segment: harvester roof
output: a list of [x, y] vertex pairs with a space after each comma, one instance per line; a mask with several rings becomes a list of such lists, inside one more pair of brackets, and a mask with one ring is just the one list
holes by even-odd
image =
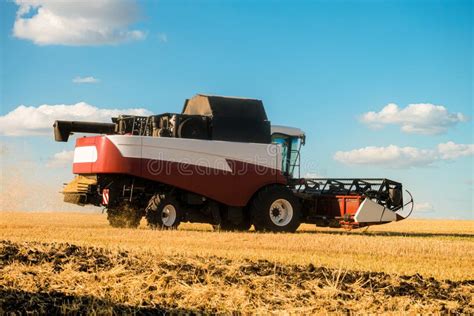
[[237, 120], [241, 119], [245, 120], [266, 121], [268, 120], [263, 104], [262, 100], [234, 97], [217, 96], [211, 95], [198, 94], [186, 101], [183, 110], [183, 114], [213, 116], [211, 117], [233, 118]]
[[271, 134], [280, 134], [290, 136], [300, 137], [304, 137], [305, 135], [304, 131], [300, 130], [302, 129], [292, 127], [277, 125], [272, 125], [271, 128]]

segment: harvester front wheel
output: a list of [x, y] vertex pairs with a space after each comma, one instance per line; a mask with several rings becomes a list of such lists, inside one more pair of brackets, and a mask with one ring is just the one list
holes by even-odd
[[301, 223], [301, 207], [299, 202], [290, 189], [283, 186], [270, 186], [260, 191], [254, 198], [251, 203], [250, 209], [251, 213], [252, 221], [256, 230], [259, 231], [284, 232], [295, 232]]
[[174, 198], [170, 197], [164, 197], [157, 194], [151, 198], [146, 211], [146, 218], [148, 222], [149, 227], [153, 229], [176, 229], [179, 225], [182, 218], [182, 213], [181, 213], [179, 204]]

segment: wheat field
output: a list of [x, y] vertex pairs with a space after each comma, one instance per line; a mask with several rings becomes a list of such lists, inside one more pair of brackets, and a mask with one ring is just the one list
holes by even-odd
[[474, 221], [409, 220], [347, 232], [339, 229], [317, 228], [311, 225], [303, 225], [295, 234], [281, 234], [246, 232], [214, 232], [209, 224], [182, 224], [177, 231], [150, 231], [143, 222], [139, 229], [117, 229], [109, 227], [104, 214], [1, 212], [0, 217], [0, 311], [79, 313], [116, 314], [130, 313], [149, 314], [168, 312], [197, 313], [267, 312], [286, 313], [351, 312], [447, 312], [474, 313]]

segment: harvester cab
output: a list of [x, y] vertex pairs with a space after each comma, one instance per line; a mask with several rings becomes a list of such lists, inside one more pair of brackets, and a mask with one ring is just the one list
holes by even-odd
[[112, 123], [56, 121], [54, 125], [55, 141], [67, 141], [72, 133], [90, 133], [98, 135], [76, 138], [72, 171], [77, 176], [63, 189], [64, 201], [81, 205], [105, 206], [110, 224], [115, 227], [137, 227], [144, 216], [151, 228], [176, 228], [182, 221], [208, 223], [221, 230], [247, 230], [253, 225], [257, 231], [292, 232], [302, 223], [312, 223], [317, 225], [354, 228], [391, 222], [403, 219], [398, 213], [406, 207], [413, 207], [413, 198], [404, 204], [402, 184], [388, 179], [320, 179], [300, 178], [300, 150], [305, 141], [305, 133], [297, 128], [271, 125], [261, 100], [198, 94], [185, 102], [181, 113], [166, 113], [148, 116], [121, 115], [112, 119]]
[[296, 177], [296, 172], [298, 173], [298, 177], [300, 177], [300, 152], [301, 148], [305, 143], [305, 133], [301, 129], [284, 126], [276, 125], [271, 125], [271, 134], [272, 143], [277, 144], [281, 146], [282, 164], [282, 170], [283, 174], [290, 178]]

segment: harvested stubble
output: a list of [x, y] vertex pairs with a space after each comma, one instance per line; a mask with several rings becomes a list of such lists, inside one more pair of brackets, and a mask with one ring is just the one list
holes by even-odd
[[265, 260], [234, 260], [212, 256], [173, 256], [157, 257], [152, 253], [79, 246], [65, 243], [50, 243], [1, 241], [0, 246], [0, 309], [5, 312], [16, 311], [24, 312], [34, 311], [42, 313], [70, 313], [83, 312], [104, 314], [137, 312], [142, 314], [162, 312], [207, 312], [211, 313], [284, 311], [298, 313], [310, 313], [323, 310], [341, 312], [381, 312], [394, 311], [435, 312], [446, 311], [464, 313], [474, 313], [474, 280], [454, 281], [442, 281], [417, 275], [402, 276], [383, 273], [353, 271], [342, 269], [332, 269], [311, 265], [281, 265]]
[[114, 229], [109, 226], [103, 214], [0, 212], [0, 273], [0, 315], [5, 311], [115, 314], [173, 312], [274, 312], [312, 313], [320, 311], [355, 312], [376, 312], [397, 311], [428, 312], [445, 311], [474, 313], [474, 283], [473, 279], [474, 237], [474, 221], [408, 221], [370, 228], [368, 232], [323, 229], [305, 224], [296, 234], [271, 234], [210, 232], [210, 225], [183, 224], [178, 231], [152, 231], [142, 225], [140, 229]]
[[18, 242], [26, 241], [71, 243], [82, 246], [94, 246], [109, 249], [121, 248], [131, 251], [151, 252], [156, 257], [171, 257], [175, 255], [190, 256], [215, 256], [232, 259], [268, 260], [282, 265], [305, 264], [352, 270], [380, 272], [403, 275], [417, 274], [438, 279], [449, 279], [454, 281], [472, 279], [474, 255], [474, 221], [453, 221], [409, 220], [392, 224], [370, 227], [366, 234], [361, 230], [350, 231], [316, 228], [312, 225], [303, 225], [296, 234], [258, 234], [254, 232], [210, 232], [210, 225], [200, 224], [182, 224], [178, 231], [154, 231], [147, 228], [144, 221], [139, 229], [114, 229], [109, 226], [104, 214], [8, 212], [0, 214], [0, 238]]

